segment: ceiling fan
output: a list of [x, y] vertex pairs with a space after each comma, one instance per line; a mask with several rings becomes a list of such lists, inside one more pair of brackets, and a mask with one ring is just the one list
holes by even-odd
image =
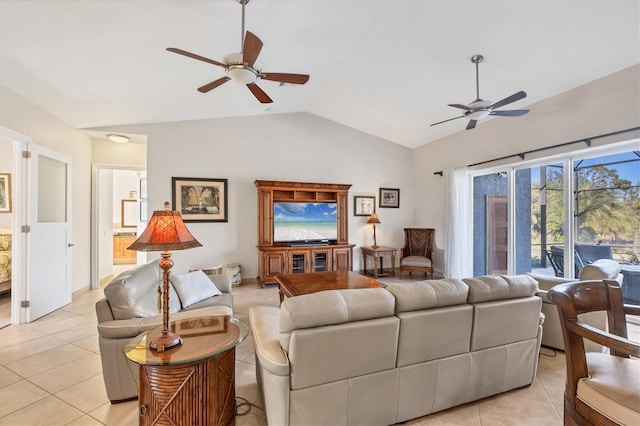
[[275, 81], [282, 83], [299, 84], [305, 84], [309, 79], [309, 75], [303, 74], [279, 73], [272, 73], [262, 72], [256, 62], [264, 43], [254, 34], [249, 31], [245, 31], [245, 6], [250, 0], [236, 0], [242, 7], [242, 49], [241, 53], [228, 54], [224, 58], [222, 63], [178, 48], [167, 48], [168, 51], [218, 66], [224, 69], [227, 75], [202, 86], [196, 89], [203, 93], [207, 93], [230, 80], [245, 84], [260, 103], [273, 103], [272, 99], [255, 83], [259, 79]]
[[465, 117], [468, 117], [470, 120], [466, 127], [466, 131], [475, 128], [477, 121], [485, 118], [489, 116], [499, 116], [514, 117], [521, 116], [529, 112], [529, 110], [504, 110], [496, 111], [495, 109], [506, 105], [526, 97], [526, 93], [523, 90], [496, 102], [482, 100], [479, 96], [479, 81], [478, 64], [485, 58], [481, 55], [473, 55], [470, 61], [476, 65], [476, 99], [468, 105], [458, 104], [448, 104], [449, 106], [465, 110], [463, 115], [442, 121], [431, 124], [432, 126]]

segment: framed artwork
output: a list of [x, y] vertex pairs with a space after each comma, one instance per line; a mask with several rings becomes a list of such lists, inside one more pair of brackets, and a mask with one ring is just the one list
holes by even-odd
[[354, 216], [369, 216], [375, 212], [375, 196], [354, 196]]
[[203, 336], [215, 334], [223, 334], [228, 332], [228, 316], [224, 315], [219, 315], [217, 316], [208, 316], [193, 318], [182, 319], [171, 323], [171, 327], [172, 331], [184, 337], [188, 337]]
[[139, 205], [140, 203], [140, 221], [143, 222], [147, 222], [148, 218], [147, 217], [147, 201], [146, 199], [144, 200], [140, 200]]
[[0, 213], [7, 212], [7, 213], [12, 211], [11, 198], [11, 175], [7, 173], [2, 173], [4, 174], [0, 174]]
[[138, 216], [137, 207], [138, 201], [134, 199], [121, 199], [121, 228], [133, 228], [137, 227], [138, 221]]
[[228, 222], [227, 199], [227, 179], [194, 178], [172, 177], [172, 208], [180, 213], [184, 222]]
[[147, 199], [147, 178], [141, 178], [140, 181], [140, 199]]
[[400, 190], [391, 188], [379, 188], [379, 207], [384, 208], [399, 208], [399, 198]]

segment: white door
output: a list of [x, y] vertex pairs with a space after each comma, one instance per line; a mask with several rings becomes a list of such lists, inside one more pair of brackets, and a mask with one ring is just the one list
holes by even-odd
[[71, 302], [71, 193], [68, 189], [71, 185], [71, 162], [69, 157], [32, 143], [28, 170], [29, 192], [28, 223], [30, 231], [27, 235], [27, 298], [29, 305], [26, 321], [30, 322]]

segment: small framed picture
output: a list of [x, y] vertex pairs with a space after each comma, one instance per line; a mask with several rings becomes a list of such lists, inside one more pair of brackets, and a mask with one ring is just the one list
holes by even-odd
[[399, 196], [400, 190], [391, 188], [379, 188], [379, 207], [384, 208], [399, 208]]
[[140, 199], [147, 199], [147, 178], [141, 178], [139, 183], [140, 185]]
[[4, 174], [0, 174], [0, 213], [7, 213], [12, 211], [11, 198], [11, 175], [7, 173], [2, 173]]
[[184, 222], [228, 222], [227, 205], [227, 179], [194, 178], [172, 177], [172, 208], [180, 213]]
[[375, 196], [354, 196], [354, 216], [369, 216], [375, 212]]
[[148, 218], [147, 217], [147, 201], [146, 199], [144, 200], [140, 200], [139, 205], [140, 203], [140, 221], [143, 222], [147, 222]]

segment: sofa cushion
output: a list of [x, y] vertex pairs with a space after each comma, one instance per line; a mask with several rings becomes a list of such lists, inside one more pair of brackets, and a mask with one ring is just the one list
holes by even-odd
[[330, 290], [288, 298], [282, 303], [280, 310], [280, 338], [283, 348], [288, 351], [291, 332], [296, 329], [302, 329], [390, 316], [394, 315], [394, 309], [395, 301], [393, 296], [383, 288], [375, 288], [372, 289]]
[[579, 278], [581, 281], [590, 280], [616, 279], [621, 270], [621, 265], [616, 261], [608, 259], [599, 259], [590, 264], [585, 265], [580, 271]]
[[440, 280], [427, 280], [415, 282], [392, 284], [387, 285], [387, 289], [395, 298], [395, 312], [398, 313], [462, 304], [466, 304], [469, 290], [467, 285], [458, 279], [444, 279]]
[[[135, 318], [142, 318], [156, 315], [160, 313], [158, 287], [161, 283], [161, 277], [158, 258], [157, 259], [123, 272], [111, 281], [104, 289], [104, 294], [108, 301], [115, 320]], [[170, 312], [178, 312], [181, 308], [179, 298], [172, 286], [170, 286]]]
[[175, 275], [171, 275], [170, 278], [172, 284], [178, 294], [183, 308], [187, 307], [208, 298], [220, 295], [220, 291], [203, 271], [197, 270], [192, 272]]
[[469, 287], [468, 303], [478, 303], [497, 300], [509, 299], [534, 295], [538, 287], [537, 281], [532, 277], [528, 275], [518, 275], [514, 276], [500, 275], [489, 275], [462, 279]]

